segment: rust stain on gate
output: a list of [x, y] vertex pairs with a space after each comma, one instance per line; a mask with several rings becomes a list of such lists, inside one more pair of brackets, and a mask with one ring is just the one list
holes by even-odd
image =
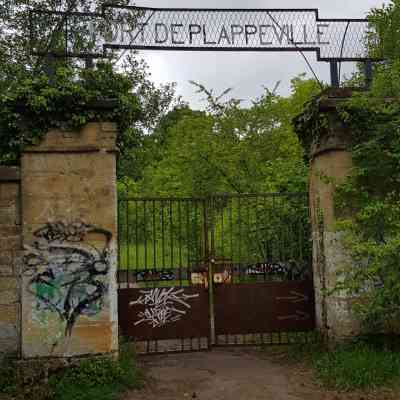
[[181, 198], [121, 199], [119, 203], [119, 317], [121, 334], [136, 340], [140, 352], [153, 353], [206, 350], [215, 345], [231, 345], [281, 343], [304, 340], [304, 333], [313, 331], [315, 325], [314, 310], [314, 295], [312, 279], [310, 229], [307, 196], [303, 194], [257, 194], [253, 195], [222, 195], [209, 198]]

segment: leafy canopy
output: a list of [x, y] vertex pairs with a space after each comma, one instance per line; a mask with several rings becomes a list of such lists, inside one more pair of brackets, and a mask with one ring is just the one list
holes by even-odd
[[[292, 127], [291, 118], [301, 110], [305, 102], [319, 91], [317, 84], [313, 81], [298, 77], [292, 81], [293, 94], [288, 98], [281, 97], [267, 90], [260, 98], [254, 101], [250, 107], [242, 107], [240, 101], [234, 99], [224, 100], [223, 96], [216, 96], [201, 85], [196, 84], [201, 93], [208, 99], [208, 108], [204, 111], [194, 111], [185, 106], [177, 107], [164, 118], [149, 139], [154, 141], [150, 157], [139, 185], [134, 190], [147, 194], [198, 196], [227, 192], [234, 193], [263, 192], [305, 192], [307, 183], [307, 167], [302, 149]], [[223, 95], [229, 94], [227, 90]]]
[[[99, 11], [105, 1], [101, 0], [22, 0], [9, 0], [0, 4], [0, 163], [18, 163], [18, 154], [24, 145], [37, 142], [49, 127], [54, 127], [67, 123], [75, 127], [81, 126], [88, 121], [109, 119], [118, 123], [120, 129], [119, 146], [121, 151], [119, 159], [119, 175], [123, 176], [129, 173], [135, 175], [140, 167], [140, 160], [132, 150], [141, 148], [145, 132], [154, 127], [169, 108], [175, 97], [175, 88], [172, 84], [156, 87], [150, 78], [146, 65], [133, 54], [126, 54], [123, 58], [119, 52], [111, 53], [109, 59], [97, 63], [97, 68], [91, 71], [84, 71], [83, 64], [80, 60], [59, 58], [51, 63], [46, 57], [34, 55], [31, 48], [29, 10], [35, 8], [57, 11]], [[39, 28], [42, 42], [50, 44], [48, 50], [57, 50], [64, 41], [64, 30], [60, 30], [58, 23], [50, 24], [45, 30], [35, 18], [32, 22], [34, 28]], [[74, 36], [75, 42], [86, 48], [91, 44], [82, 39], [82, 29], [86, 28], [77, 21], [70, 20], [69, 32]], [[112, 112], [107, 112], [102, 115], [93, 108], [93, 102], [111, 99], [118, 105]], [[50, 80], [46, 75], [50, 65], [56, 72], [54, 78]], [[123, 4], [129, 2], [119, 1], [107, 1], [107, 3]], [[22, 114], [19, 106], [26, 103]]]

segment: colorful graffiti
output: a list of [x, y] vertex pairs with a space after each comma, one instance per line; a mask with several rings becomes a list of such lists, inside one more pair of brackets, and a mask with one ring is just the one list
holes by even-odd
[[[35, 240], [32, 246], [25, 246], [24, 267], [25, 265], [24, 275], [29, 277], [28, 291], [36, 297], [36, 312], [56, 312], [65, 324], [65, 336], [71, 336], [75, 324], [79, 316], [96, 316], [103, 308], [105, 295], [108, 290], [107, 278], [110, 268], [110, 243], [113, 236], [110, 232], [82, 222], [77, 222], [69, 224], [61, 222], [48, 224], [34, 233]], [[89, 234], [96, 234], [96, 245], [83, 242]]]
[[188, 295], [184, 293], [184, 289], [178, 289], [174, 288], [156, 288], [148, 290], [140, 290], [141, 295], [137, 300], [130, 303], [130, 306], [141, 305], [146, 306], [145, 312], [138, 312], [139, 321], [135, 322], [135, 326], [146, 322], [154, 328], [164, 326], [169, 323], [177, 322], [184, 316], [191, 307], [187, 301], [191, 299], [199, 297], [199, 294]]

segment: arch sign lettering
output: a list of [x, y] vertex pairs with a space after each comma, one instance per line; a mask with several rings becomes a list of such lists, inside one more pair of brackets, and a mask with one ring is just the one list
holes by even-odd
[[345, 61], [374, 61], [368, 51], [368, 44], [370, 27], [366, 19], [321, 19], [317, 9], [193, 9], [147, 8], [128, 6], [104, 5], [101, 13], [71, 13], [36, 10], [31, 11], [31, 31], [32, 49], [35, 54], [44, 54], [50, 51], [44, 39], [52, 27], [59, 27], [64, 36], [62, 54], [67, 57], [107, 57], [107, 52], [114, 49], [151, 50], [207, 51], [311, 51], [316, 52], [318, 60], [334, 63]]

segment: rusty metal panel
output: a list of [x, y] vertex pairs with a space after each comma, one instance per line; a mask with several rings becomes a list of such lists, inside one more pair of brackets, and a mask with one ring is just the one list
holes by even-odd
[[248, 283], [216, 286], [214, 290], [215, 327], [216, 335], [243, 334], [252, 334], [270, 332], [308, 331], [315, 328], [314, 293], [312, 281], [287, 281], [285, 282]]
[[119, 319], [121, 334], [136, 340], [160, 340], [208, 337], [210, 333], [209, 322], [209, 309], [208, 292], [205, 288], [187, 287], [161, 287], [144, 289], [119, 289]]

